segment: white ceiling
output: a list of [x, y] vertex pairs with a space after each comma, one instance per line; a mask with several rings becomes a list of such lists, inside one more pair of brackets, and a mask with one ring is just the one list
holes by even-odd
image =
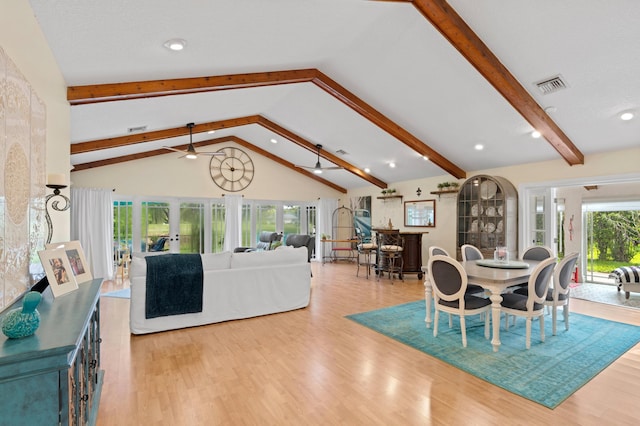
[[[113, 83], [316, 68], [462, 169], [469, 171], [562, 158], [547, 141], [529, 137], [533, 128], [409, 2], [354, 0], [216, 0], [212, 1], [124, 0], [29, 0], [68, 86]], [[450, 4], [542, 108], [555, 107], [549, 116], [584, 155], [640, 145], [640, 54], [637, 43], [640, 38], [640, 2], [633, 0], [522, 0], [450, 0]], [[388, 183], [447, 174], [441, 168], [420, 158], [417, 153], [312, 83], [282, 85], [80, 105], [71, 107], [71, 144], [126, 135], [129, 127], [146, 126], [148, 132], [259, 114], [332, 153], [347, 151], [341, 158], [359, 168], [370, 167], [372, 175]], [[294, 164], [314, 165], [317, 155], [256, 124], [194, 135], [193, 142], [235, 135]], [[72, 155], [73, 165], [188, 143], [188, 136]], [[346, 170], [324, 172], [322, 177], [348, 189], [369, 184]], [[570, 87], [556, 93], [542, 95], [533, 83], [560, 73]], [[177, 37], [187, 40], [186, 50], [173, 53], [162, 46], [166, 40]], [[634, 110], [637, 119], [626, 122], [617, 117], [624, 110]], [[486, 146], [482, 152], [472, 149], [478, 142]], [[390, 160], [399, 166], [388, 168]]]

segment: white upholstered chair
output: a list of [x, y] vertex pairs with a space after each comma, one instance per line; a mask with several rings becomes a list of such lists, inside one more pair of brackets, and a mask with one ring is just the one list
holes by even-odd
[[467, 347], [465, 316], [484, 313], [485, 329], [485, 338], [489, 339], [489, 317], [487, 313], [491, 308], [491, 301], [486, 298], [479, 297], [466, 293], [468, 281], [466, 273], [458, 261], [448, 256], [442, 255], [433, 255], [428, 262], [428, 274], [432, 285], [435, 311], [434, 320], [434, 337], [437, 337], [438, 331], [439, 313], [444, 312], [455, 315], [459, 315], [463, 347]]
[[531, 324], [533, 318], [538, 317], [540, 324], [540, 335], [541, 341], [545, 341], [544, 324], [544, 310], [550, 279], [556, 265], [556, 258], [549, 258], [540, 262], [530, 276], [528, 281], [527, 294], [513, 293], [505, 293], [502, 295], [501, 310], [505, 315], [505, 327], [508, 331], [508, 315], [521, 316], [526, 319], [526, 348], [529, 349], [531, 340]]

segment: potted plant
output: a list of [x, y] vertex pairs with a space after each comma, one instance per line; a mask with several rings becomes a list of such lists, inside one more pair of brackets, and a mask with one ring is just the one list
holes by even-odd
[[384, 190], [381, 190], [382, 195], [384, 196], [386, 195], [388, 191], [387, 189], [382, 189]]

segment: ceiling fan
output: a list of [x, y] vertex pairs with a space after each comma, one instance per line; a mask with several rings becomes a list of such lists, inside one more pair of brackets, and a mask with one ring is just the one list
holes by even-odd
[[313, 171], [313, 173], [317, 174], [321, 174], [324, 170], [336, 170], [343, 169], [343, 167], [337, 166], [326, 167], [322, 167], [320, 163], [320, 150], [322, 149], [322, 145], [320, 144], [316, 144], [317, 152], [317, 161], [314, 167], [312, 167], [296, 165], [296, 167], [302, 168]]
[[199, 152], [195, 150], [192, 139], [192, 130], [195, 125], [194, 123], [188, 123], [187, 126], [189, 129], [190, 142], [186, 150], [177, 149], [172, 147], [166, 146], [162, 148], [186, 154], [183, 156], [189, 159], [197, 159], [198, 155], [221, 156], [226, 155], [222, 152]]

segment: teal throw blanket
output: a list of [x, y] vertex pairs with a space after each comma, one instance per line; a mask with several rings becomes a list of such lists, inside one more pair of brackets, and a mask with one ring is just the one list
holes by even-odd
[[202, 262], [200, 254], [167, 254], [159, 256], [149, 256], [145, 258], [147, 263], [146, 290], [146, 319], [166, 316], [202, 312], [203, 302], [203, 273]]

